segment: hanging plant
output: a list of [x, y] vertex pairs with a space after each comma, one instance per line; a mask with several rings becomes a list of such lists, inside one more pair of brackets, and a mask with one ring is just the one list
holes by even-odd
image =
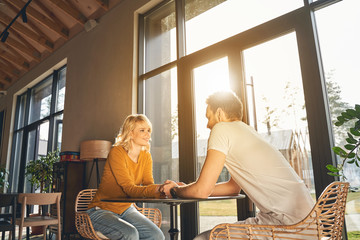
[[360, 153], [359, 149], [360, 143], [360, 105], [355, 105], [355, 108], [351, 108], [344, 111], [337, 117], [337, 122], [335, 122], [335, 126], [341, 126], [347, 122], [353, 122], [353, 125], [349, 129], [347, 133], [346, 142], [343, 147], [336, 146], [332, 148], [335, 154], [339, 156], [343, 160], [336, 166], [330, 164], [326, 166], [329, 171], [331, 171], [327, 173], [332, 176], [336, 176], [340, 177], [344, 181], [346, 181], [346, 177], [344, 174], [344, 168], [345, 164], [354, 164], [358, 167], [360, 167]]

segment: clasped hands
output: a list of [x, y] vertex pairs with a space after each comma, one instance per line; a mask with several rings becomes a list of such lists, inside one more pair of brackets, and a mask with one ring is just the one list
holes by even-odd
[[161, 194], [171, 198], [172, 197], [170, 191], [171, 188], [182, 186], [187, 184], [183, 183], [184, 182], [176, 182], [171, 180], [167, 180], [162, 184], [160, 185], [158, 190]]

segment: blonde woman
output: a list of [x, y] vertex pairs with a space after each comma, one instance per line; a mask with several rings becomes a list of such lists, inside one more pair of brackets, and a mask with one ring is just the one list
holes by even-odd
[[113, 239], [136, 240], [141, 239], [152, 240], [160, 240], [165, 238], [162, 232], [156, 225], [143, 215], [136, 210], [132, 203], [112, 203], [99, 201], [103, 198], [130, 197], [160, 197], [159, 189], [160, 185], [154, 183], [152, 171], [152, 159], [149, 150], [150, 146], [149, 143], [151, 136], [152, 126], [148, 118], [144, 115], [139, 114], [137, 115], [131, 115], [126, 118], [106, 161], [100, 185], [92, 203], [89, 206], [88, 212], [95, 230], [100, 232], [108, 238]]

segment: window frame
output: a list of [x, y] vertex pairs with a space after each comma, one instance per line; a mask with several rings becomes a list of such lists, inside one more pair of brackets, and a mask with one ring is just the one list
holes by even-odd
[[[57, 135], [54, 123], [56, 117], [63, 114], [64, 110], [55, 111], [59, 92], [58, 85], [60, 73], [63, 70], [68, 68], [66, 64], [61, 67], [53, 71], [39, 82], [30, 88], [29, 88], [23, 93], [17, 96], [15, 111], [14, 125], [10, 163], [10, 178], [9, 176], [10, 189], [14, 192], [23, 193], [25, 186], [25, 178], [26, 156], [27, 153], [26, 148], [28, 144], [28, 139], [27, 139], [29, 132], [35, 130], [37, 139], [39, 138], [38, 134], [40, 125], [46, 122], [49, 122], [49, 127], [47, 148], [47, 152], [55, 150], [54, 147]], [[32, 90], [46, 82], [47, 81], [52, 81], [50, 112], [48, 116], [29, 123], [31, 99]], [[20, 167], [18, 176], [14, 175], [15, 167], [15, 152], [17, 148], [20, 148], [19, 153], [20, 162], [18, 167]], [[20, 109], [22, 107], [24, 108], [24, 125], [18, 128]], [[17, 145], [17, 141], [18, 133], [22, 133], [20, 146]], [[21, 100], [22, 96], [26, 98], [25, 106], [22, 105]], [[16, 186], [14, 186], [15, 178], [18, 178]], [[35, 150], [35, 158], [37, 158], [37, 152]], [[34, 147], [37, 150], [37, 146]]]
[[[169, 63], [148, 72], [144, 73], [142, 68], [144, 37], [142, 30], [144, 26], [142, 20], [145, 14], [139, 16], [139, 46], [138, 105], [138, 112], [143, 113], [144, 89], [144, 81], [149, 78], [173, 67], [177, 67], [178, 77], [179, 155], [179, 173], [180, 181], [191, 182], [196, 180], [196, 149], [194, 96], [191, 70], [197, 66], [205, 64], [221, 57], [228, 56], [231, 79], [237, 79], [230, 83], [235, 92], [244, 100], [246, 94], [245, 89], [244, 70], [239, 67], [243, 65], [241, 51], [292, 31], [296, 33], [307, 114], [316, 195], [319, 196], [324, 188], [331, 182], [338, 179], [327, 174], [326, 164], [336, 164], [336, 157], [331, 149], [334, 145], [327, 95], [325, 87], [325, 79], [321, 59], [319, 44], [315, 22], [314, 11], [338, 2], [340, 0], [323, 0], [310, 3], [304, 0], [304, 6], [210, 46], [185, 56], [185, 40], [184, 24], [184, 0], [175, 0], [177, 17], [177, 59]], [[186, 214], [186, 218], [181, 214], [181, 222], [182, 234], [186, 234], [183, 239], [193, 238], [198, 232], [198, 210], [195, 204], [187, 204], [181, 207], [181, 212]], [[254, 215], [249, 210], [248, 201], [238, 201], [238, 220]], [[161, 7], [161, 4], [155, 7]]]

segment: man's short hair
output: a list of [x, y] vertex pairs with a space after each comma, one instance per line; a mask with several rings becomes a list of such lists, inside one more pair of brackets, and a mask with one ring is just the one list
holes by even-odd
[[243, 114], [243, 105], [240, 99], [233, 92], [229, 91], [223, 91], [219, 92], [216, 92], [212, 94], [206, 99], [206, 103], [209, 107], [211, 111], [216, 112], [218, 108], [222, 109], [226, 115], [226, 117], [233, 121], [236, 120], [242, 120]]

